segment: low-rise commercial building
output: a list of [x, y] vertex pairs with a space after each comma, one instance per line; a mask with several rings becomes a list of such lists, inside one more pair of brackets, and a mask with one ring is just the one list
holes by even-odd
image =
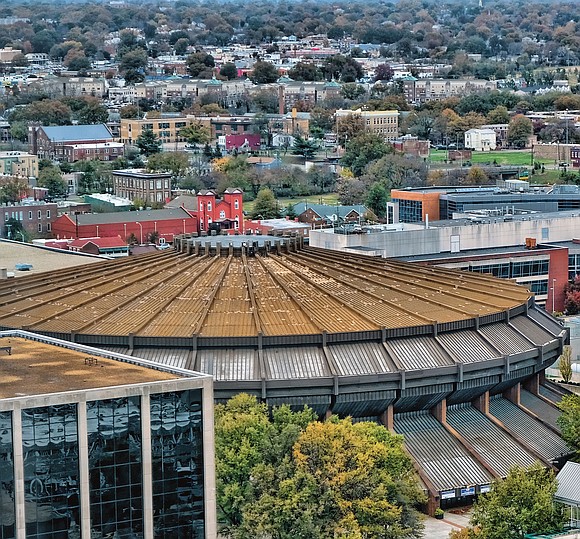
[[38, 177], [38, 156], [18, 151], [4, 151], [0, 153], [0, 174], [23, 178]]
[[165, 203], [169, 201], [171, 197], [171, 173], [147, 172], [143, 169], [125, 169], [112, 171], [112, 175], [113, 189], [116, 196], [132, 201], [139, 200], [146, 206], [152, 203]]
[[396, 110], [372, 111], [368, 111], [360, 109], [354, 110], [348, 110], [338, 109], [335, 114], [338, 130], [341, 118], [346, 118], [352, 115], [358, 116], [363, 119], [364, 125], [366, 131], [382, 137], [385, 141], [392, 142], [398, 137], [398, 120], [400, 113]]

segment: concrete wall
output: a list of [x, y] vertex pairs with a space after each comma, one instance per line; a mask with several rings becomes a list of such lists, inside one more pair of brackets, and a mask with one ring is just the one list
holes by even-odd
[[580, 213], [569, 216], [539, 218], [531, 217], [529, 221], [521, 221], [481, 223], [463, 226], [451, 226], [425, 229], [415, 227], [411, 230], [395, 231], [357, 235], [348, 235], [332, 234], [332, 231], [314, 230], [310, 231], [310, 246], [339, 250], [358, 247], [380, 251], [384, 257], [397, 257], [450, 252], [451, 239], [459, 236], [459, 247], [461, 251], [494, 247], [505, 247], [525, 244], [525, 238], [530, 237], [535, 238], [540, 243], [567, 241], [580, 236]]

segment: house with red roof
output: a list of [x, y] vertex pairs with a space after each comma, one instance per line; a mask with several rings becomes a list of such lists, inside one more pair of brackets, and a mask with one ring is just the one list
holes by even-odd
[[113, 237], [104, 237], [82, 238], [72, 240], [68, 245], [68, 250], [78, 252], [99, 255], [105, 255], [113, 257], [117, 257], [128, 256], [129, 252], [128, 245], [120, 236], [115, 236]]

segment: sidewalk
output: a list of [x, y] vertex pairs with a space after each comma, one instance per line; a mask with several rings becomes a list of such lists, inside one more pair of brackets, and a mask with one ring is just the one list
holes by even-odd
[[426, 517], [424, 521], [424, 539], [448, 539], [449, 533], [454, 530], [459, 530], [469, 525], [470, 511], [467, 511], [463, 513], [453, 513], [446, 511], [444, 519], [440, 520], [430, 517]]

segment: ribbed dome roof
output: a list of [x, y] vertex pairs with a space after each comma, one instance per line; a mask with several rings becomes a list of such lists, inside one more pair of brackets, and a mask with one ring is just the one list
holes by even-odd
[[161, 252], [45, 274], [0, 283], [0, 326], [26, 328], [36, 331], [99, 335], [134, 335], [142, 337], [236, 337], [349, 333], [459, 322], [504, 312], [526, 303], [530, 297], [529, 291], [511, 282], [483, 275], [447, 270], [311, 248], [285, 252], [273, 249], [269, 252], [222, 250], [219, 257], [216, 252]]

